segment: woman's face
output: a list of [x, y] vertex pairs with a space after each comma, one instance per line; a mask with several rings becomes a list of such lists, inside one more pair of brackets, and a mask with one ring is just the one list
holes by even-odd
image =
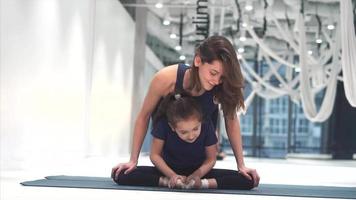
[[193, 116], [189, 118], [184, 120], [181, 120], [177, 122], [175, 127], [173, 128], [171, 125], [172, 130], [176, 132], [179, 137], [180, 138], [186, 142], [191, 143], [192, 143], [199, 137], [201, 130], [201, 121], [198, 120], [197, 117]]
[[199, 76], [202, 87], [204, 90], [209, 91], [219, 84], [222, 83], [223, 70], [223, 66], [221, 61], [219, 60], [214, 60], [213, 62], [209, 63], [208, 62], [202, 63], [200, 57], [198, 56], [197, 55], [194, 61], [196, 67], [199, 67]]

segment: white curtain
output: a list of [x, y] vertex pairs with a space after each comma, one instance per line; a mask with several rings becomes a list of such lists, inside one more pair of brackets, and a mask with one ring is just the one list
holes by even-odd
[[90, 156], [103, 156], [123, 154], [127, 155], [129, 151], [130, 131], [129, 125], [131, 106], [131, 99], [134, 33], [134, 22], [119, 2], [110, 0], [76, 0], [13, 0], [2, 1], [0, 10], [1, 38], [0, 45], [1, 51], [0, 82], [1, 124], [0, 137], [1, 169], [24, 168], [28, 169], [45, 165], [53, 165], [67, 163], [74, 164], [73, 160]]

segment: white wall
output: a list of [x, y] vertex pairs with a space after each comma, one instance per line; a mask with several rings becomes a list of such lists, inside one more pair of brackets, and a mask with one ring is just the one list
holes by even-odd
[[90, 147], [90, 155], [115, 154], [128, 154], [130, 145], [129, 141], [131, 136], [130, 132], [131, 104], [132, 89], [134, 45], [135, 27], [134, 22], [122, 6], [115, 0], [97, 0], [94, 58], [93, 78], [90, 126], [90, 139], [89, 143]]
[[1, 168], [27, 168], [45, 164], [54, 165], [93, 155], [104, 156], [128, 153], [130, 136], [128, 124], [130, 119], [134, 36], [135, 30], [133, 21], [117, 0], [1, 0], [0, 11], [0, 56], [0, 106]]

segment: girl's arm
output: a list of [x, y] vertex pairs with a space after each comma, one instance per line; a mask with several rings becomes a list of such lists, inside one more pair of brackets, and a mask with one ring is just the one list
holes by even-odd
[[205, 147], [206, 157], [206, 158], [202, 165], [188, 177], [188, 182], [191, 177], [203, 178], [202, 177], [204, 176], [212, 169], [216, 162], [216, 156], [217, 152], [216, 145], [217, 144], [212, 145]]
[[169, 182], [168, 187], [170, 188], [174, 188], [178, 186], [178, 179], [179, 179], [183, 182], [185, 182], [186, 178], [185, 176], [182, 176], [175, 173], [166, 163], [161, 156], [162, 151], [164, 143], [164, 140], [153, 138], [152, 143], [150, 157], [151, 161], [154, 165], [156, 167], [167, 177], [169, 178]]
[[187, 177], [186, 182], [187, 185], [194, 184], [190, 186], [196, 189], [197, 189], [201, 188], [202, 182], [201, 183], [201, 178], [204, 176], [212, 169], [216, 162], [216, 157], [217, 151], [216, 144], [215, 144], [213, 145], [212, 145], [205, 147], [206, 157], [206, 159], [200, 167], [189, 176]]
[[164, 143], [164, 140], [158, 139], [154, 137], [153, 138], [151, 148], [150, 157], [151, 161], [155, 167], [157, 167], [165, 176], [170, 178], [176, 175], [177, 175], [166, 163], [163, 159], [161, 155]]

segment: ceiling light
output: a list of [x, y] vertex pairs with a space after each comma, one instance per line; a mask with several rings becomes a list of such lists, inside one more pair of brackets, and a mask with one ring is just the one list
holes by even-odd
[[176, 47], [175, 45], [175, 50], [179, 51], [183, 48], [179, 45], [177, 45]]
[[242, 55], [238, 54], [237, 57], [239, 60], [242, 59]]
[[246, 5], [245, 8], [246, 11], [251, 11], [253, 8], [253, 6], [251, 5]]
[[246, 41], [246, 37], [242, 36], [238, 39], [243, 42]]
[[163, 7], [163, 4], [159, 2], [160, 3], [156, 3], [155, 6], [155, 7], [160, 9], [161, 8]]
[[175, 33], [171, 33], [170, 36], [171, 39], [173, 39], [177, 38], [177, 35]]
[[327, 29], [331, 30], [335, 29], [335, 26], [333, 24], [329, 24], [327, 27]]
[[321, 44], [323, 42], [322, 39], [319, 38], [315, 40], [316, 43]]
[[238, 48], [238, 53], [244, 53], [245, 49], [244, 51], [244, 48]]
[[166, 26], [170, 25], [170, 21], [166, 19], [163, 21], [163, 25], [167, 25]]
[[300, 72], [301, 70], [301, 68], [299, 67], [294, 68], [295, 70], [295, 72]]
[[242, 27], [247, 27], [247, 23], [243, 22], [242, 25]]
[[187, 58], [183, 55], [182, 55], [178, 58], [181, 60], [185, 60]]
[[308, 54], [311, 55], [313, 54], [313, 51], [309, 50], [308, 49]]

